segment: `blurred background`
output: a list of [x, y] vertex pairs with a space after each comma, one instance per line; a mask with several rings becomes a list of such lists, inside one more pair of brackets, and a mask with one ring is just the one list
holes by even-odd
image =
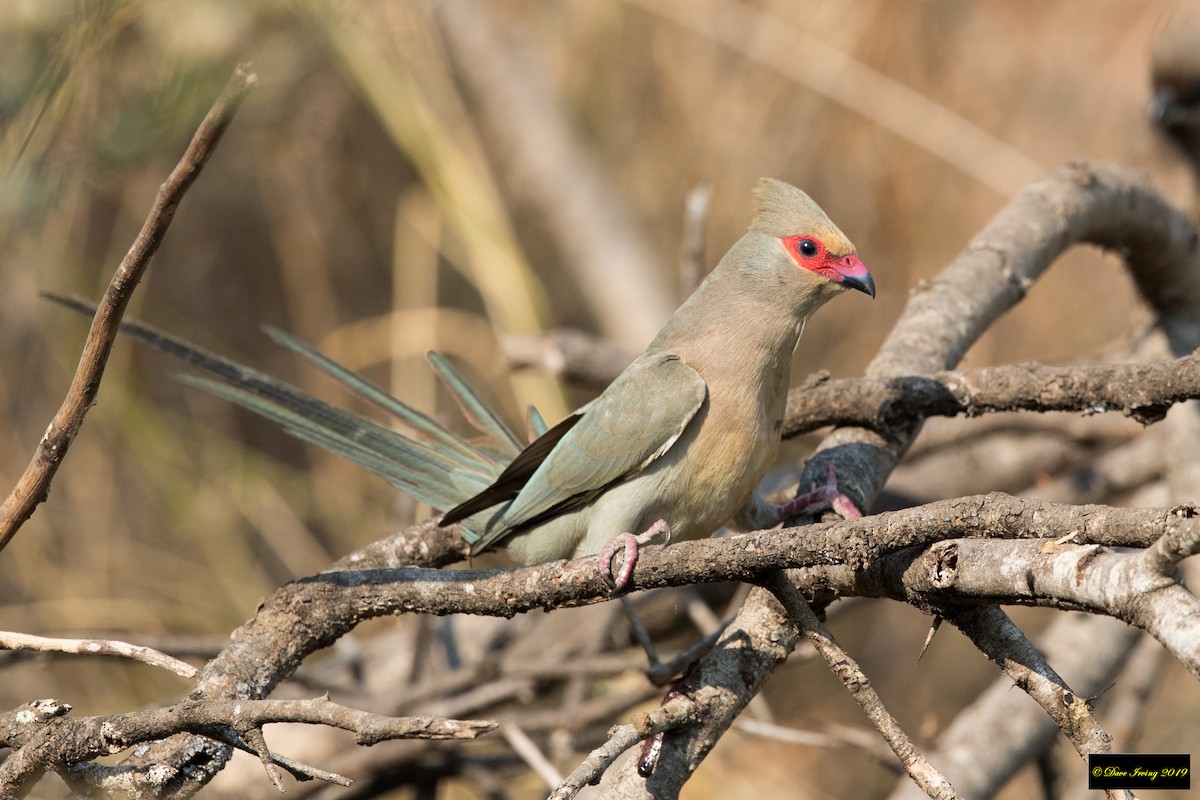
[[[1092, 0], [874, 0], [869, 2], [504, 0], [470, 8], [405, 2], [14, 0], [0, 5], [0, 482], [7, 492], [25, 466], [71, 379], [87, 321], [38, 298], [42, 289], [98, 298], [143, 221], [157, 190], [236, 63], [250, 60], [260, 81], [184, 203], [129, 313], [343, 404], [347, 399], [260, 333], [268, 323], [311, 342], [429, 413], [455, 420], [422, 358], [429, 348], [453, 354], [515, 421], [532, 401], [553, 421], [594, 392], [533, 371], [511, 372], [502, 354], [505, 338], [572, 326], [635, 351], [647, 342], [695, 281], [680, 265], [687, 195], [698, 185], [712, 189], [702, 240], [709, 267], [748, 224], [753, 181], [771, 175], [804, 187], [854, 241], [878, 283], [878, 299], [842, 298], [808, 325], [793, 380], [822, 369], [840, 377], [860, 374], [918, 282], [936, 274], [1019, 188], [1072, 158], [1108, 159], [1141, 168], [1172, 201], [1191, 207], [1193, 183], [1184, 161], [1148, 124], [1150, 46], [1178, 4]], [[188, 652], [210, 652], [274, 589], [426, 513], [382, 482], [170, 377], [179, 365], [128, 340], [118, 341], [97, 401], [43, 505], [0, 557], [0, 626], [49, 636], [104, 633]], [[1114, 255], [1074, 251], [971, 351], [965, 365], [1090, 359], [1148, 322]], [[910, 733], [926, 742], [996, 674], [957, 633], [944, 633], [919, 667], [914, 661], [929, 620], [910, 609], [863, 602], [832, 624]], [[828, 753], [731, 731], [684, 796], [882, 797], [895, 776], [854, 749]], [[1, 661], [0, 708], [52, 695], [87, 715], [165, 702], [187, 690], [184, 682], [149, 667], [63, 656]], [[781, 671], [767, 691], [779, 719], [864, 721], [823, 666], [809, 662]], [[1199, 750], [1196, 684], [1170, 663], [1157, 684], [1140, 750]], [[1034, 777], [1024, 776], [1004, 796], [1027, 797]], [[1036, 631], [1048, 617], [1019, 611], [1016, 618]], [[407, 622], [383, 621], [358, 636], [380, 635]], [[918, 502], [938, 498], [919, 484], [905, 489]], [[260, 773], [248, 786], [273, 794]], [[481, 796], [461, 785], [443, 796]], [[795, 461], [813, 441], [788, 449]]]

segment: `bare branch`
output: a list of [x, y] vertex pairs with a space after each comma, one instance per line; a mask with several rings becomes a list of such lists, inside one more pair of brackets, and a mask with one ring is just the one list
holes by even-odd
[[1084, 758], [1090, 753], [1105, 753], [1111, 750], [1111, 736], [1099, 726], [1089, 707], [1089, 699], [1072, 691], [1044, 657], [1028, 640], [1024, 634], [998, 606], [988, 605], [946, 613], [945, 619], [963, 631], [988, 658], [999, 666], [1015, 685], [1020, 687], [1039, 704]]
[[247, 93], [258, 80], [246, 65], [239, 65], [228, 83], [198, 128], [182, 158], [160, 188], [151, 211], [129, 250], [118, 267], [100, 302], [67, 395], [43, 436], [32, 459], [10, 494], [0, 506], [0, 551], [5, 546], [48, 494], [50, 483], [95, 399], [120, 321], [131, 296], [163, 239], [181, 200], [211, 155]]
[[992, 543], [968, 539], [937, 544], [911, 562], [904, 579], [915, 595], [934, 599], [942, 592], [1005, 604], [1042, 604], [1109, 615], [1145, 630], [1161, 642], [1194, 676], [1200, 678], [1200, 601], [1179, 583], [1177, 575], [1160, 570], [1163, 561], [1154, 555], [1157, 547], [1133, 555], [1096, 546], [1058, 546], [1054, 543], [1010, 542], [998, 548]]
[[[395, 739], [472, 739], [497, 727], [495, 722], [450, 720], [432, 717], [390, 718], [351, 709], [322, 698], [307, 700], [215, 700], [192, 698], [170, 707], [117, 715], [69, 718], [70, 706], [52, 701], [40, 701], [0, 715], [0, 740], [15, 751], [0, 766], [0, 796], [19, 796], [24, 788], [48, 768], [63, 769], [98, 756], [115, 754], [138, 744], [185, 732], [224, 740], [230, 727], [244, 734], [270, 723], [289, 722], [324, 725], [353, 732], [358, 743], [368, 745]], [[250, 737], [251, 746], [267, 764], [275, 760], [261, 740], [261, 732]], [[167, 770], [159, 778], [165, 783], [173, 771]]]
[[[1061, 168], [1021, 191], [941, 274], [914, 291], [900, 319], [867, 370], [866, 377], [885, 380], [952, 369], [969, 347], [1002, 313], [1016, 304], [1045, 269], [1071, 245], [1094, 242], [1122, 253], [1139, 289], [1155, 309], [1179, 355], [1180, 343], [1193, 343], [1182, 352], [1189, 352], [1200, 337], [1200, 276], [1197, 234], [1191, 223], [1138, 176], [1112, 165], [1080, 163]], [[829, 462], [835, 464], [841, 490], [865, 508], [875, 498], [919, 430], [920, 418], [890, 429], [840, 428], [827, 436], [805, 468], [799, 490], [823, 482]], [[722, 734], [719, 722], [746, 700], [730, 698], [730, 708], [712, 712], [713, 724], [689, 730], [681, 747], [704, 751], [713, 744], [702, 739]], [[749, 636], [751, 621], [763, 618], [765, 596], [752, 594], [726, 636]], [[774, 668], [775, 661], [751, 644], [739, 651], [741, 671]], [[838, 566], [822, 572], [848, 578], [853, 571]], [[621, 777], [629, 780], [630, 770], [621, 768]], [[771, 645], [780, 638], [778, 625]], [[747, 688], [735, 680], [730, 687]]]
[[151, 648], [113, 640], [93, 639], [71, 639], [44, 637], [14, 632], [0, 631], [0, 650], [25, 650], [41, 652], [57, 652], [74, 654], [118, 656], [135, 660], [170, 671], [184, 678], [194, 678], [199, 671], [191, 665]]
[[615, 726], [610, 732], [608, 741], [589, 755], [549, 796], [548, 800], [567, 800], [576, 796], [583, 787], [596, 783], [608, 768], [626, 751], [653, 735], [666, 732], [697, 721], [702, 713], [696, 701], [692, 697], [680, 696], [663, 704], [659, 709], [641, 716], [631, 724]]
[[886, 709], [865, 675], [854, 660], [839, 646], [789, 578], [780, 571], [769, 576], [764, 584], [775, 596], [800, 627], [803, 635], [824, 659], [892, 749], [911, 778], [929, 797], [947, 800], [960, 797], [942, 774], [920, 753], [896, 720]]
[[[1049, 715], [1015, 690], [1012, 681], [1006, 676], [996, 680], [978, 699], [959, 714], [938, 736], [935, 748], [927, 753], [930, 760], [939, 765], [958, 790], [968, 797], [992, 797], [1027, 762], [1050, 745], [1059, 729]], [[1140, 634], [1134, 629], [1114, 619], [1078, 614], [1064, 614], [1049, 625], [1038, 638], [1037, 647], [1058, 670], [1072, 674], [1075, 692], [1087, 703], [1110, 685], [1125, 656]], [[909, 781], [901, 781], [890, 796], [890, 800], [915, 800], [923, 794]]]
[[[1193, 353], [1170, 362], [1055, 366], [1031, 363], [893, 377], [830, 379], [826, 373], [816, 373], [790, 392], [782, 433], [785, 439], [833, 425], [849, 425], [876, 429], [899, 428], [931, 416], [974, 416], [1010, 411], [1103, 413], [1117, 410], [1145, 424], [1160, 421], [1172, 405], [1200, 397], [1200, 354]], [[506, 353], [516, 367], [535, 367], [586, 385], [605, 386], [629, 363], [633, 356], [581, 332], [563, 328], [545, 336], [509, 337], [505, 342]]]
[[867, 428], [893, 429], [930, 416], [972, 416], [1003, 411], [1068, 411], [1094, 413], [1119, 410], [1145, 424], [1161, 420], [1172, 404], [1200, 398], [1200, 352], [1173, 361], [1141, 364], [1048, 366], [1034, 363], [890, 378], [823, 380], [818, 376], [790, 393], [784, 429], [785, 438], [830, 425], [854, 425]]

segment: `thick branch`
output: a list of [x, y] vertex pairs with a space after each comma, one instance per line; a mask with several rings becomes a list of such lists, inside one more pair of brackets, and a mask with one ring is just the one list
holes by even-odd
[[[1107, 164], [1081, 162], [1062, 167], [1018, 194], [941, 274], [914, 290], [899, 321], [865, 372], [868, 379], [888, 381], [952, 369], [973, 342], [1002, 314], [1022, 299], [1031, 285], [1068, 247], [1091, 242], [1120, 252], [1142, 293], [1160, 315], [1178, 315], [1181, 308], [1200, 309], [1200, 257], [1195, 230], [1187, 219], [1133, 172]], [[837, 453], [839, 483], [851, 487], [851, 496], [874, 498], [920, 427], [920, 416], [878, 431], [861, 428], [837, 429], [821, 443], [819, 455], [805, 469], [813, 484], [824, 477], [825, 462]], [[1181, 331], [1187, 326], [1180, 320], [1173, 325]]]
[[[1196, 338], [1196, 309], [1200, 308], [1200, 277], [1196, 232], [1188, 220], [1134, 173], [1111, 165], [1079, 163], [1062, 168], [1020, 192], [945, 270], [913, 292], [903, 314], [866, 372], [868, 378], [886, 380], [953, 369], [967, 349], [1000, 315], [1018, 302], [1035, 279], [1059, 256], [1074, 244], [1091, 243], [1115, 249], [1122, 254], [1140, 290], [1159, 314], [1175, 342]], [[800, 488], [822, 484], [828, 463], [835, 463], [841, 489], [859, 501], [859, 507], [868, 507], [921, 427], [919, 418], [884, 430], [840, 427], [827, 437], [805, 469]], [[741, 614], [759, 614], [763, 596], [749, 599]], [[719, 736], [723, 731], [711, 726], [691, 736]], [[758, 656], [746, 649], [744, 669], [749, 669]], [[731, 634], [742, 629], [740, 616], [730, 628]]]
[[223, 700], [191, 698], [171, 707], [117, 715], [70, 718], [70, 705], [43, 700], [0, 715], [0, 741], [14, 751], [0, 766], [0, 796], [16, 797], [47, 768], [66, 768], [102, 755], [111, 755], [136, 745], [186, 731], [225, 740], [229, 728], [243, 735], [275, 721], [324, 725], [354, 732], [358, 743], [368, 745], [395, 739], [470, 739], [497, 727], [493, 722], [448, 720], [434, 717], [390, 718], [351, 709], [320, 698], [309, 700]]
[[[637, 589], [733, 579], [753, 581], [781, 567], [818, 566], [809, 573], [843, 593], [894, 597], [927, 604], [932, 596], [904, 587], [905, 571], [915, 558], [883, 555], [949, 538], [978, 537], [1056, 539], [1071, 531], [1083, 542], [1148, 547], [1164, 535], [1193, 530], [1200, 522], [1165, 510], [1072, 506], [993, 495], [942, 502], [852, 521], [645, 548], [631, 580]], [[532, 609], [579, 605], [609, 599], [609, 590], [589, 559], [504, 571], [397, 568], [407, 547], [395, 543], [419, 541], [430, 522], [396, 535], [389, 545], [374, 544], [342, 560], [339, 571], [322, 573], [286, 585], [265, 600], [254, 618], [233, 634], [230, 646], [201, 671], [196, 697], [227, 698], [263, 697], [310, 653], [329, 644], [369, 617], [406, 613], [469, 613], [508, 616]], [[745, 649], [770, 651], [738, 674], [767, 676], [775, 659], [786, 657], [778, 626], [790, 627], [771, 603], [766, 605], [753, 633], [724, 634], [721, 661], [708, 664], [720, 674], [700, 670], [704, 680], [721, 683], [746, 659]], [[198, 751], [200, 743], [177, 737], [148, 748], [130, 762], [145, 767], [164, 763], [179, 767]], [[674, 778], [690, 773], [707, 750], [680, 733], [667, 737], [663, 763], [678, 763]], [[724, 706], [731, 695], [723, 694], [704, 718], [706, 726], [728, 726], [724, 714], [736, 715], [735, 706]], [[730, 693], [750, 699], [755, 688], [745, 683]], [[935, 595], [937, 600], [964, 600], [956, 593]], [[1042, 596], [1041, 601], [1066, 606], [1063, 598]], [[1133, 561], [1144, 556], [1133, 551], [1119, 556]], [[683, 751], [672, 750], [677, 737]]]
[[1119, 410], [1145, 424], [1160, 421], [1174, 403], [1200, 398], [1200, 352], [1173, 361], [1141, 364], [1049, 366], [1034, 363], [900, 377], [832, 380], [817, 378], [790, 392], [783, 432], [785, 438], [830, 425], [849, 425], [887, 430], [903, 428], [930, 416], [972, 416], [1005, 411], [1063, 411], [1096, 413]]
[[1159, 571], [1153, 548], [1132, 558], [1129, 553], [1093, 546], [1053, 547], [1033, 542], [1010, 542], [999, 548], [993, 542], [966, 540], [939, 543], [914, 560], [905, 575], [904, 584], [916, 593], [934, 601], [942, 593], [998, 603], [1051, 605], [1113, 616], [1150, 633], [1195, 676], [1200, 679], [1200, 602], [1179, 583], [1173, 569], [1166, 573]]
[[[845, 563], [840, 566], [819, 567], [809, 572], [842, 593], [892, 596], [918, 604], [965, 601], [961, 593], [920, 591], [904, 584], [915, 560], [910, 556], [880, 554], [953, 536], [1032, 536], [1044, 539], [1072, 531], [1080, 540], [1155, 547], [1137, 552], [1112, 555], [1129, 561], [1173, 568], [1195, 537], [1195, 520], [1166, 511], [1067, 506], [996, 495], [944, 502], [856, 521], [753, 534], [732, 539], [677, 543], [666, 548], [647, 548], [633, 578], [639, 588], [735, 577], [752, 580], [781, 565]], [[508, 616], [534, 606], [572, 605], [607, 598], [607, 589], [588, 560], [565, 565], [549, 564], [506, 573], [380, 568], [403, 560], [396, 542], [409, 542], [423, 527], [398, 534], [390, 546], [372, 545], [342, 562], [365, 570], [325, 573], [285, 586], [265, 602], [256, 617], [233, 636], [233, 645], [205, 668], [200, 683], [202, 695], [217, 698], [238, 697], [248, 691], [266, 693], [308, 654], [370, 616], [411, 611], [490, 613]], [[1077, 601], [1043, 595], [1037, 601], [1078, 608]], [[702, 752], [692, 749], [680, 755], [691, 766]], [[164, 746], [158, 744], [138, 760], [149, 766], [157, 762], [147, 757]], [[175, 737], [165, 753], [178, 752], [185, 742]], [[686, 734], [678, 733], [667, 738], [667, 752], [677, 738], [686, 745]], [[736, 664], [743, 656], [737, 647], [724, 656]], [[705, 713], [705, 724], [724, 725], [723, 720]], [[839, 573], [849, 576], [838, 587], [831, 577]], [[1012, 546], [1013, 542], [994, 542], [999, 551]], [[1138, 584], [1133, 583], [1129, 596], [1138, 597]], [[195, 753], [200, 749], [190, 744], [184, 752]]]

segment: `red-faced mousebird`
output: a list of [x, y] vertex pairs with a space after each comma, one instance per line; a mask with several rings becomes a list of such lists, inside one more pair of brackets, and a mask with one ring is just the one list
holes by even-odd
[[874, 283], [852, 244], [804, 192], [780, 181], [762, 180], [756, 188], [757, 209], [751, 225], [689, 299], [672, 316], [646, 350], [593, 401], [527, 446], [488, 488], [445, 513], [442, 524], [469, 520], [476, 533], [473, 550], [502, 544], [517, 561], [530, 564], [600, 553], [602, 572], [611, 576], [611, 555], [623, 545], [626, 559], [612, 581], [620, 588], [630, 577], [638, 543], [654, 536], [689, 538], [709, 536], [749, 503], [741, 518], [752, 527], [770, 527], [780, 521], [780, 508], [765, 502], [754, 491], [777, 455], [794, 351], [807, 317], [833, 296], [853, 287], [874, 297]]
[[[765, 178], [755, 187], [756, 211], [748, 232], [741, 237], [643, 352], [595, 399], [547, 431], [541, 423], [527, 446], [441, 355], [430, 353], [429, 360], [473, 425], [490, 437], [487, 446], [468, 440], [394, 398], [374, 384], [279, 330], [269, 334], [396, 418], [404, 432], [328, 404], [282, 382], [135, 323], [122, 326], [132, 334], [222, 378], [182, 377], [280, 423], [291, 433], [365, 467], [435, 509], [449, 509], [440, 524], [458, 523], [473, 555], [500, 546], [517, 562], [528, 564], [599, 554], [601, 574], [618, 589], [631, 578], [639, 545], [655, 536], [689, 538], [708, 536], [736, 516], [739, 528], [768, 528], [793, 515], [831, 507], [846, 517], [860, 514], [838, 490], [832, 469], [826, 485], [778, 507], [754, 492], [778, 452], [793, 354], [808, 316], [835, 295], [852, 288], [874, 297], [875, 286], [853, 245], [806, 193], [786, 183]], [[614, 575], [611, 558], [623, 547], [625, 556]]]

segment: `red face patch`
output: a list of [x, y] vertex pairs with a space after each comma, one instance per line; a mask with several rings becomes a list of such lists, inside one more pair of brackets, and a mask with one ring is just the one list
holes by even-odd
[[797, 265], [835, 283], [864, 292], [874, 297], [875, 288], [873, 280], [863, 264], [853, 253], [837, 256], [830, 253], [819, 238], [808, 234], [799, 234], [794, 236], [782, 237], [781, 241]]

